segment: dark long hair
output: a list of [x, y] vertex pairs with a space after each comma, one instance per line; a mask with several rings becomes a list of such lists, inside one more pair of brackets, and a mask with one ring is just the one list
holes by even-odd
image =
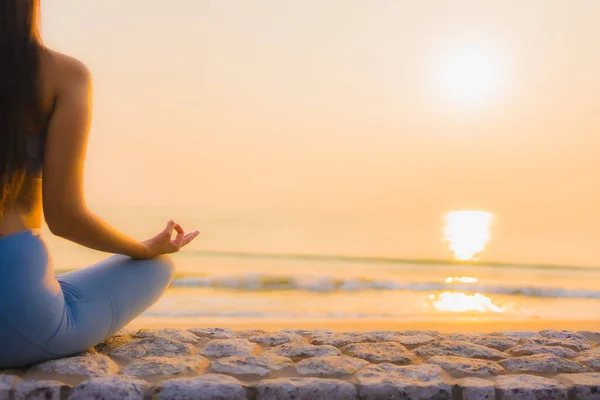
[[38, 83], [40, 59], [42, 48], [39, 32], [39, 0], [0, 0], [0, 218], [4, 213], [5, 208], [16, 205], [30, 208], [33, 194], [33, 177], [29, 175], [27, 168], [28, 157], [26, 150], [25, 135], [33, 132], [41, 126], [43, 121], [40, 92]]

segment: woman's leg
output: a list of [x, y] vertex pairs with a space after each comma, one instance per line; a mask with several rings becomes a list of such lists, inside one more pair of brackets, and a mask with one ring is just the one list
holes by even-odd
[[171, 282], [174, 272], [174, 265], [169, 257], [164, 256], [148, 260], [134, 260], [128, 257], [117, 255], [93, 266], [65, 274], [57, 277], [65, 298], [66, 319], [52, 340], [46, 343], [47, 352], [58, 355], [66, 355], [88, 349], [127, 324], [158, 300]]

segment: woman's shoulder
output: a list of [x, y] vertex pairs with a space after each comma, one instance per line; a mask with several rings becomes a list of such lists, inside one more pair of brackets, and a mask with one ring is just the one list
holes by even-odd
[[81, 61], [73, 57], [45, 47], [41, 55], [41, 70], [45, 81], [50, 81], [55, 89], [63, 88], [65, 85], [70, 86], [74, 84], [91, 83], [91, 74], [87, 66]]

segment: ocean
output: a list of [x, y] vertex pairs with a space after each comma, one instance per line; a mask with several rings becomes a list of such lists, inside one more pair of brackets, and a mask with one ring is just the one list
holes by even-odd
[[[322, 218], [317, 219], [272, 217], [191, 217], [188, 213], [182, 218], [191, 229], [200, 229], [202, 233], [198, 241], [175, 255], [177, 273], [170, 287], [160, 300], [140, 317], [175, 322], [179, 319], [212, 318], [234, 322], [238, 319], [262, 321], [268, 320], [297, 319], [316, 321], [349, 320], [431, 321], [440, 320], [482, 320], [505, 321], [545, 320], [600, 320], [600, 268], [535, 264], [470, 262], [446, 260], [409, 259], [394, 255], [395, 244], [393, 230], [383, 227], [390, 234], [373, 237], [381, 229], [381, 224], [371, 226], [365, 221], [353, 226], [341, 224], [344, 230], [338, 234], [340, 223]], [[154, 234], [163, 225], [164, 211], [147, 208], [123, 209], [116, 207], [101, 215], [126, 232], [141, 238]], [[97, 262], [107, 256], [54, 237], [46, 232], [57, 274]], [[372, 254], [368, 255], [368, 244], [370, 240]]]

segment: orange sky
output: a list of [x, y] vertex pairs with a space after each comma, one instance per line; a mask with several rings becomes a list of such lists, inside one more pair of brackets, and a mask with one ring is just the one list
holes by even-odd
[[[264, 210], [382, 216], [414, 231], [417, 250], [438, 227], [440, 216], [453, 209], [484, 209], [496, 214], [493, 239], [486, 254], [491, 259], [600, 264], [600, 183], [598, 179], [600, 136], [600, 2], [594, 0], [402, 1], [279, 1], [130, 0], [120, 1], [42, 0], [45, 43], [85, 61], [95, 78], [95, 113], [87, 166], [87, 190], [90, 203], [195, 206], [201, 213]], [[435, 79], [445, 67], [444, 55], [458, 47], [483, 49], [494, 56], [499, 84], [472, 104], [462, 104]]]

